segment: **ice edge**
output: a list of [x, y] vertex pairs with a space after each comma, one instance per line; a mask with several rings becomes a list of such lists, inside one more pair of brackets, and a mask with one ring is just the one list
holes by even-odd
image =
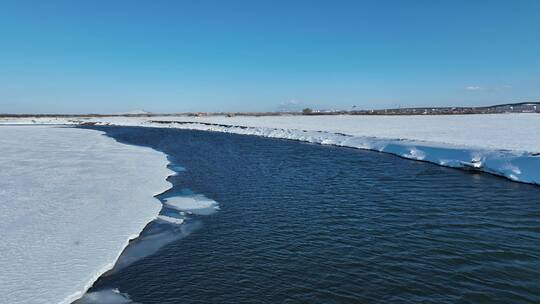
[[[406, 159], [425, 162], [445, 167], [469, 171], [483, 172], [497, 176], [516, 182], [540, 186], [540, 155], [535, 154], [524, 151], [483, 149], [471, 147], [404, 139], [388, 139], [375, 137], [359, 136], [323, 131], [311, 131], [295, 129], [286, 129], [262, 127], [253, 127], [200, 122], [164, 121], [149, 121], [136, 126], [145, 127], [172, 128], [225, 133], [285, 139], [318, 144], [345, 147], [386, 153]], [[118, 124], [107, 123], [103, 125], [116, 125]], [[515, 165], [515, 163], [521, 164], [521, 166]]]
[[[92, 278], [85, 286], [82, 290], [75, 292], [64, 299], [58, 304], [70, 304], [83, 297], [87, 292], [102, 275], [113, 269], [117, 262], [120, 257], [124, 251], [130, 244], [133, 240], [137, 239], [148, 225], [149, 224], [158, 218], [160, 210], [153, 217], [146, 221], [139, 233], [129, 236], [127, 240], [124, 245], [115, 258], [112, 262], [107, 264], [97, 272]], [[172, 188], [172, 183], [169, 187], [155, 193], [152, 197], [161, 205], [162, 205], [157, 196], [158, 196]], [[169, 169], [172, 173], [168, 175], [164, 180], [169, 183], [168, 180], [169, 177], [175, 174], [175, 172]], [[166, 153], [152, 149], [157, 152], [163, 154], [167, 157]], [[102, 135], [107, 136], [104, 132]], [[166, 164], [169, 165], [170, 161]]]

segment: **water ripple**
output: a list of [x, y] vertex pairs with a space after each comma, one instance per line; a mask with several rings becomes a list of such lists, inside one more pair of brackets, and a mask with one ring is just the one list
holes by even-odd
[[168, 154], [174, 163], [189, 169], [170, 179], [177, 189], [188, 188], [221, 202], [221, 212], [203, 218], [204, 224], [199, 230], [116, 274], [101, 279], [93, 289], [116, 288], [128, 293], [135, 301], [147, 304], [154, 303], [540, 303], [540, 187], [513, 183], [485, 174], [474, 174], [403, 159], [380, 153], [306, 144], [273, 139], [177, 130], [125, 128], [102, 128], [120, 141], [151, 146]]

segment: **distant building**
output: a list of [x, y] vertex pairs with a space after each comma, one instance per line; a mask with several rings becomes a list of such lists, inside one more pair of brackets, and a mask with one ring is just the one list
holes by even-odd
[[525, 103], [505, 104], [482, 107], [439, 107], [435, 108], [431, 107], [403, 108], [372, 110], [354, 110], [349, 112], [350, 114], [357, 115], [448, 115], [471, 114], [485, 114], [508, 113], [540, 113], [540, 102], [534, 102], [532, 103]]

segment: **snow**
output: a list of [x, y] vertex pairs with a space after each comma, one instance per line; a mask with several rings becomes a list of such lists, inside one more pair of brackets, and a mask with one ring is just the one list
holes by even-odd
[[540, 184], [540, 155], [519, 151], [473, 148], [471, 147], [402, 139], [385, 139], [373, 137], [347, 135], [347, 134], [312, 131], [258, 127], [254, 128], [196, 123], [182, 123], [180, 124], [171, 124], [172, 127], [199, 130], [232, 133], [295, 140], [321, 144], [340, 146], [371, 150], [393, 154], [405, 158], [433, 163], [444, 166], [482, 171], [502, 176], [514, 181], [536, 184]]
[[0, 302], [13, 304], [70, 303], [83, 295], [100, 275], [111, 268], [130, 240], [136, 237], [149, 222], [156, 218], [161, 208], [160, 202], [153, 196], [166, 190], [170, 185], [165, 178], [172, 172], [166, 168], [168, 162], [165, 155], [152, 149], [121, 144], [97, 131], [65, 127], [43, 126], [0, 126], [0, 196], [2, 200], [0, 207]]
[[[177, 128], [278, 138], [380, 151], [415, 160], [425, 161], [445, 166], [492, 173], [517, 181], [540, 185], [540, 114], [492, 114], [457, 116], [277, 116], [255, 117], [248, 116], [228, 117], [221, 116], [203, 117], [172, 116], [156, 117], [48, 117], [0, 118], [0, 196], [2, 200], [0, 207], [0, 303], [70, 303], [81, 296], [101, 274], [112, 268], [128, 242], [139, 234], [148, 222], [155, 220], [177, 226], [185, 232], [165, 231], [158, 235], [149, 235], [147, 239], [160, 239], [149, 243], [141, 238], [123, 254], [130, 258], [120, 264], [127, 265], [138, 256], [148, 255], [170, 241], [186, 235], [192, 227], [185, 226], [184, 219], [167, 215], [158, 215], [162, 205], [152, 196], [167, 189], [169, 185], [165, 178], [173, 172], [168, 169], [166, 155], [151, 149], [120, 144], [95, 130], [49, 126], [88, 124]], [[202, 215], [211, 214], [220, 208], [216, 202], [200, 194], [194, 194], [166, 198], [164, 206], [175, 211]], [[101, 297], [109, 297], [129, 302], [127, 296], [113, 290], [89, 295], [88, 301]]]
[[[174, 120], [199, 122], [240, 126], [297, 130], [320, 131], [366, 137], [375, 137], [383, 139], [404, 139], [486, 149], [502, 149], [535, 152], [540, 152], [540, 114], [490, 114], [488, 115], [443, 115], [389, 116], [367, 116], [335, 115], [329, 116], [267, 116], [263, 117], [245, 116], [227, 117], [221, 116], [175, 119]], [[153, 120], [171, 120], [171, 117], [160, 117]]]
[[540, 115], [535, 113], [527, 114], [453, 115], [377, 116], [360, 116], [342, 115], [320, 116], [238, 116], [234, 117], [216, 116], [199, 117], [177, 116], [137, 117], [118, 117], [72, 118], [0, 118], [0, 124], [75, 124], [81, 122], [99, 122], [104, 124], [125, 125], [151, 125], [149, 121], [174, 121], [208, 123], [261, 128], [274, 128], [294, 130], [323, 131], [331, 133], [339, 133], [362, 137], [375, 137], [383, 139], [401, 139], [485, 149], [524, 151], [540, 153]]
[[540, 184], [540, 115], [535, 113], [525, 114], [456, 115], [376, 116], [362, 116], [340, 115], [316, 116], [289, 115], [275, 116], [237, 116], [233, 117], [217, 116], [194, 117], [182, 116], [121, 117], [40, 118], [0, 119], [0, 124], [20, 123], [47, 124], [57, 124], [63, 122], [67, 124], [94, 123], [105, 125], [163, 127], [233, 133], [295, 140], [372, 150], [394, 154], [406, 158], [430, 162], [445, 166], [488, 172], [513, 180], [527, 183]]

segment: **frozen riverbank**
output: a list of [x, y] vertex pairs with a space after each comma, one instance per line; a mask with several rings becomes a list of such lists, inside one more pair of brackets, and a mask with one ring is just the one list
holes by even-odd
[[173, 116], [127, 117], [41, 118], [3, 119], [0, 123], [29, 123], [78, 124], [85, 123], [105, 125], [163, 127], [222, 132], [280, 138], [386, 152], [406, 158], [434, 163], [439, 165], [470, 170], [486, 172], [502, 176], [514, 181], [536, 184], [540, 184], [540, 114], [491, 114], [487, 115], [415, 116], [270, 116], [263, 117], [245, 116], [230, 117], [218, 116], [199, 117]]
[[352, 116], [348, 115], [326, 116], [238, 116], [234, 117], [216, 116], [197, 117], [179, 116], [123, 117], [75, 117], [71, 118], [55, 117], [0, 118], [0, 124], [74, 124], [88, 122], [97, 122], [103, 124], [134, 126], [140, 125], [145, 126], [152, 125], [151, 121], [173, 121], [206, 123], [259, 128], [273, 128], [293, 130], [322, 131], [330, 133], [340, 133], [360, 137], [376, 137], [382, 139], [403, 139], [482, 149], [523, 151], [540, 153], [540, 114], [490, 114], [486, 115], [454, 115], [378, 116]]
[[[204, 221], [189, 238], [175, 242], [113, 275], [101, 277], [90, 291], [115, 295], [114, 289], [127, 293], [134, 302], [148, 304], [252, 303], [254, 298], [261, 303], [427, 303], [434, 304], [464, 302], [539, 303], [539, 286], [532, 284], [540, 275], [540, 187], [509, 182], [486, 174], [470, 174], [424, 163], [401, 160], [388, 154], [303, 143], [253, 136], [163, 128], [119, 127], [94, 127], [123, 143], [152, 147], [167, 154], [172, 166], [186, 168], [170, 178], [173, 189], [158, 197], [172, 206], [171, 215], [180, 210], [193, 211], [193, 219]], [[198, 217], [192, 203], [201, 202], [201, 207], [214, 205], [208, 198], [219, 202], [220, 211], [214, 215]], [[192, 189], [205, 197], [189, 195], [185, 188]], [[185, 199], [174, 199], [180, 193]]]
[[13, 304], [44, 303], [70, 303], [82, 295], [102, 273], [111, 268], [131, 238], [135, 238], [150, 221], [156, 218], [161, 207], [160, 202], [153, 196], [169, 188], [166, 178], [172, 171], [166, 168], [168, 162], [165, 155], [152, 149], [121, 144], [97, 131], [84, 129], [40, 126], [0, 126], [0, 192], [2, 199], [0, 206], [0, 230], [2, 234], [0, 241], [0, 302]]

